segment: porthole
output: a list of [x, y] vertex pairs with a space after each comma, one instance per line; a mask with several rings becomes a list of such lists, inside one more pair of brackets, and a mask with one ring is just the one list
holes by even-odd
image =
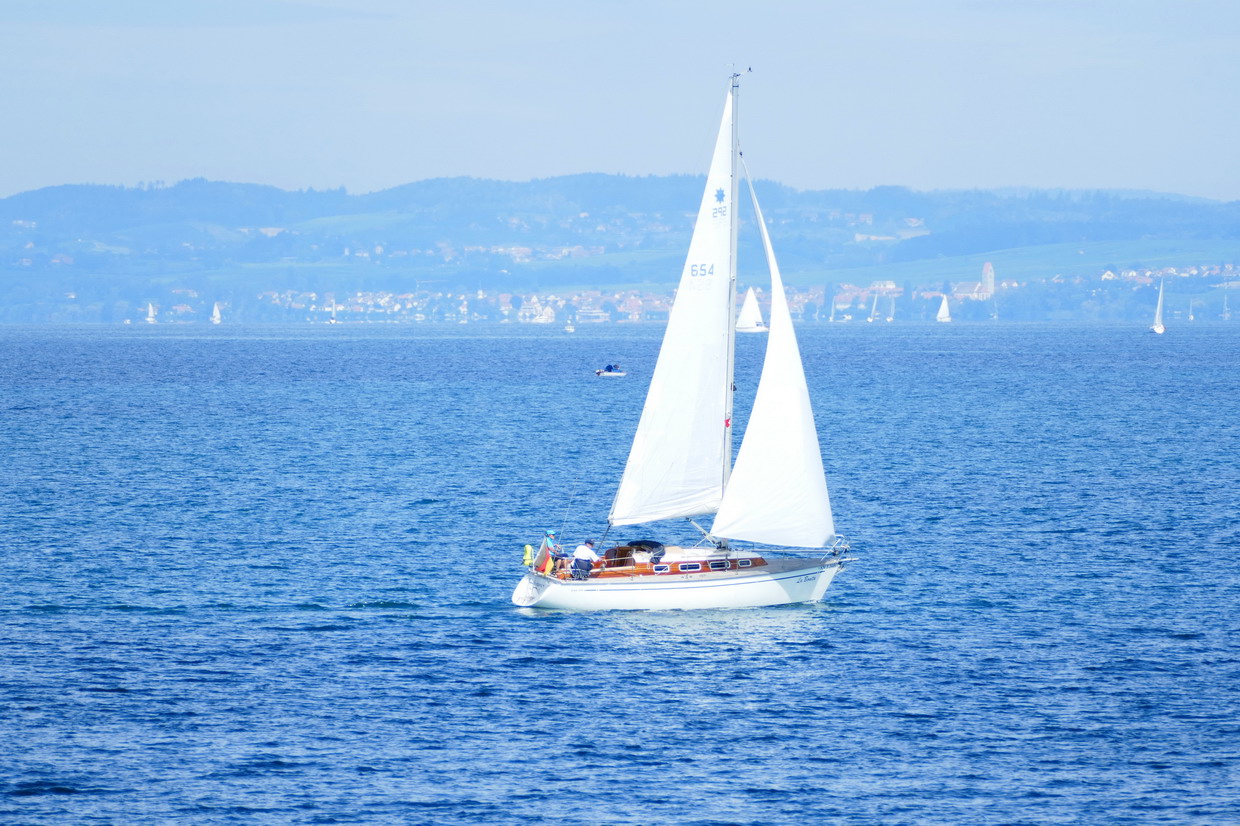
[[701, 564], [696, 562], [691, 563], [680, 563], [678, 567], [679, 571], [683, 573], [688, 572], [695, 572], [701, 570]]
[[657, 574], [666, 573], [670, 572], [670, 565], [666, 564], [659, 564], [653, 566], [653, 572]]
[[709, 563], [711, 570], [727, 570], [729, 567], [729, 563], [725, 560], [714, 560]]
[[748, 559], [742, 559], [738, 561], [738, 567], [743, 568], [752, 567], [752, 560]]

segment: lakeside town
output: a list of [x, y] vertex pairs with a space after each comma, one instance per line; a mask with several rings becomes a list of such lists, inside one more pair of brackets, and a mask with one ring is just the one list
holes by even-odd
[[[997, 320], [1118, 319], [1152, 310], [1159, 282], [1167, 282], [1170, 295], [1181, 297], [1169, 310], [1173, 317], [1231, 319], [1229, 291], [1240, 286], [1240, 273], [1234, 265], [1195, 265], [1157, 269], [1104, 270], [1092, 278], [1059, 276], [1027, 281], [997, 277], [994, 267], [987, 261], [977, 280], [919, 286], [880, 279], [865, 285], [846, 283], [786, 287], [792, 318], [805, 322], [890, 321], [934, 321], [945, 296], [954, 317], [964, 320]], [[514, 292], [479, 289], [467, 292], [442, 290], [319, 292], [290, 289], [262, 291], [243, 301], [218, 301], [194, 288], [173, 288], [166, 299], [146, 301], [123, 314], [125, 323], [184, 323], [233, 320], [339, 323], [496, 323], [546, 325], [568, 325], [656, 323], [666, 321], [676, 292], [634, 288]], [[766, 289], [752, 286], [765, 318], [770, 300]], [[751, 285], [739, 284], [738, 297]]]
[[[685, 208], [702, 182], [690, 176], [580, 175], [517, 183], [467, 179], [421, 181], [377, 193], [298, 191], [200, 179], [140, 188], [73, 185], [0, 198], [0, 324], [137, 323], [350, 323], [359, 322], [566, 325], [658, 323], [667, 318], [694, 215]], [[1226, 282], [1236, 280], [1235, 205], [1166, 196], [1098, 191], [915, 191], [901, 187], [807, 192], [759, 181], [794, 315], [801, 322], [893, 319], [898, 322], [934, 321], [946, 297], [954, 321], [1132, 321], [1150, 314], [1159, 282], [1167, 280], [1167, 316], [1222, 316]], [[756, 247], [739, 251], [741, 294], [762, 263]], [[753, 282], [760, 306], [767, 304], [764, 288]]]

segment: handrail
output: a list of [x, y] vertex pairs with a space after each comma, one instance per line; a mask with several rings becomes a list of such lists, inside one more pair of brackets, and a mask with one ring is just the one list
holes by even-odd
[[852, 549], [850, 543], [843, 535], [837, 535], [832, 545], [825, 549], [822, 558], [825, 559], [842, 557]]

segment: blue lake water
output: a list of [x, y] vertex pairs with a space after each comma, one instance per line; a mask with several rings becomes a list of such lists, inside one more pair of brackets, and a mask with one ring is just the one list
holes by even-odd
[[[0, 743], [0, 821], [27, 823], [243, 822], [248, 823], [1219, 823], [1240, 821], [1240, 327], [1176, 327], [1161, 338], [1130, 327], [895, 324], [800, 327], [837, 523], [858, 556], [818, 605], [739, 611], [576, 614], [517, 610], [509, 602], [524, 545], [555, 526], [572, 541], [601, 532], [662, 332], [652, 327], [538, 331], [526, 327], [0, 328]], [[764, 337], [739, 339], [738, 405], [751, 398]], [[592, 369], [618, 359], [629, 378], [600, 381]], [[637, 533], [667, 540], [690, 535], [674, 525]]]

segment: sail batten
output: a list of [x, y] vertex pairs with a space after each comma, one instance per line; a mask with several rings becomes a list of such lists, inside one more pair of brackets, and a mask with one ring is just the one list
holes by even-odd
[[712, 530], [713, 536], [795, 547], [824, 547], [834, 539], [835, 533], [818, 438], [799, 349], [778, 266], [752, 182], [746, 176], [771, 276], [771, 301], [767, 350], [754, 403], [742, 443]]

